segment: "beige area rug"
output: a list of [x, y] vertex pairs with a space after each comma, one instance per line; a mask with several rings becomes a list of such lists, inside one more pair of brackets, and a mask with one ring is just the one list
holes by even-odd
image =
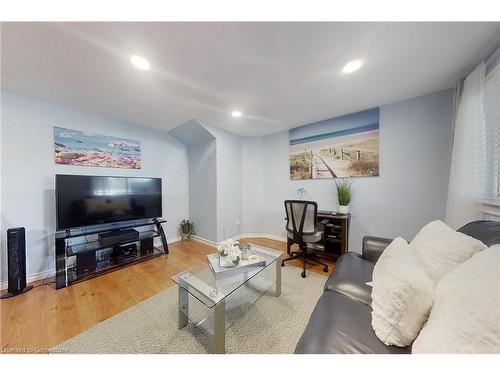
[[[210, 353], [212, 349], [212, 341], [192, 323], [179, 330], [177, 326], [177, 287], [172, 287], [108, 319], [51, 349], [52, 353]], [[226, 353], [292, 353], [322, 292], [326, 277], [309, 271], [305, 279], [300, 277], [301, 269], [288, 265], [282, 268], [282, 293], [280, 297], [274, 297], [274, 286], [226, 331]]]

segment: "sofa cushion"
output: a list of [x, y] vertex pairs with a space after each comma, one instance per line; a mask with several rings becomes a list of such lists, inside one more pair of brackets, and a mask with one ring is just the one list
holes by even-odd
[[486, 248], [485, 244], [478, 240], [463, 233], [458, 232], [452, 229], [440, 220], [436, 220], [428, 224], [422, 228], [411, 242], [410, 245], [416, 253], [422, 267], [431, 279], [436, 284], [447, 274], [482, 249]]
[[362, 258], [371, 262], [376, 263], [386, 247], [392, 242], [392, 239], [380, 237], [370, 236], [364, 236], [362, 242]]
[[421, 267], [416, 255], [405, 240], [398, 237], [387, 247], [374, 267], [373, 278], [372, 303], [372, 326], [377, 337], [387, 345], [409, 346], [419, 333], [427, 319], [434, 299], [434, 284]]
[[375, 335], [371, 326], [371, 307], [367, 305], [354, 300], [340, 293], [331, 291], [323, 293], [316, 306], [305, 330], [295, 349], [295, 353], [306, 354], [306, 353], [359, 354], [410, 354], [410, 348], [401, 348], [384, 345]]
[[500, 245], [495, 245], [475, 255], [442, 279], [437, 287], [434, 304], [428, 321], [413, 344], [413, 353], [438, 353], [442, 354], [455, 353], [500, 353]]
[[326, 282], [324, 287], [325, 291], [334, 291], [348, 296], [368, 305], [371, 305], [371, 287], [367, 286], [366, 282], [371, 282], [374, 264], [362, 258], [358, 253], [352, 252], [348, 252], [340, 257], [336, 264], [332, 273]]

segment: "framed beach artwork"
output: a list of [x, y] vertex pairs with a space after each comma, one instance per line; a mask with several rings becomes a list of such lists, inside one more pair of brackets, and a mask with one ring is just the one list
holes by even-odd
[[363, 111], [314, 123], [291, 129], [289, 133], [289, 148], [290, 178], [296, 180], [364, 176], [379, 176], [379, 107]]
[[58, 164], [99, 167], [141, 169], [141, 145], [140, 141], [102, 135], [74, 130], [58, 127], [53, 127], [54, 139], [55, 162]]

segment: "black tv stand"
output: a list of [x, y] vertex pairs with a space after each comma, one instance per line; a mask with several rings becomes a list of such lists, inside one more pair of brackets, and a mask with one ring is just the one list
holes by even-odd
[[[169, 253], [167, 241], [162, 225], [166, 220], [156, 218], [151, 220], [143, 220], [132, 223], [117, 225], [110, 227], [95, 229], [86, 229], [66, 230], [62, 232], [56, 232], [55, 239], [55, 252], [56, 274], [55, 279], [56, 289], [63, 288], [72, 284], [92, 278], [115, 270]], [[135, 243], [137, 247], [144, 240], [154, 241], [158, 236], [161, 240], [162, 244], [161, 248], [153, 247], [152, 251], [146, 252], [137, 251], [137, 255], [125, 259], [115, 258], [111, 258], [96, 264], [95, 270], [83, 272], [78, 272], [74, 260], [80, 256], [90, 255], [95, 258], [95, 254], [99, 252], [105, 252], [118, 246], [131, 245]], [[119, 230], [146, 227], [148, 226], [155, 228], [139, 231], [139, 238], [116, 243], [112, 245], [103, 245], [98, 239], [98, 234], [115, 230]], [[72, 264], [69, 260], [73, 260]]]

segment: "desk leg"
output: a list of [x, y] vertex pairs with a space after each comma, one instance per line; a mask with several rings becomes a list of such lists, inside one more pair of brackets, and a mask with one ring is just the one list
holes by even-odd
[[215, 305], [214, 310], [214, 354], [225, 354], [225, 301], [223, 300]]
[[282, 283], [282, 266], [281, 268], [282, 257], [280, 257], [275, 261], [276, 273], [276, 297], [278, 297], [281, 295]]
[[189, 298], [188, 293], [185, 289], [180, 286], [178, 286], [178, 328], [180, 329], [184, 327], [188, 324], [188, 306]]

